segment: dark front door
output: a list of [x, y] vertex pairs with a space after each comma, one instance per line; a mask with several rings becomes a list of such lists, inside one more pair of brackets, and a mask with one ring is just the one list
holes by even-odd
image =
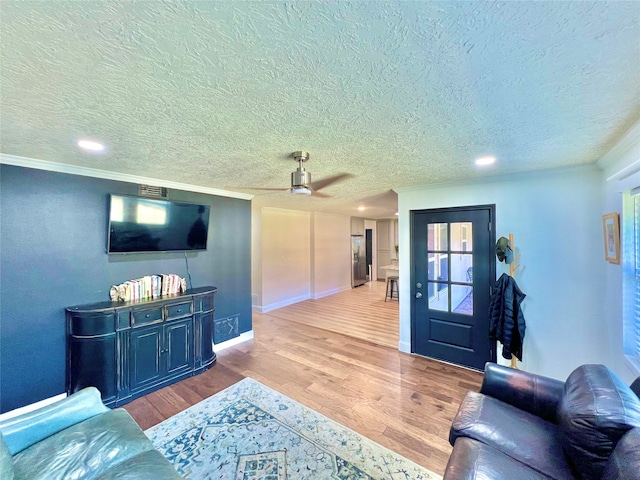
[[495, 206], [471, 207], [417, 211], [411, 212], [412, 228], [412, 352], [475, 369], [482, 370], [486, 361], [495, 361], [495, 351], [489, 339], [489, 309], [490, 291], [495, 275], [493, 220], [495, 216]]

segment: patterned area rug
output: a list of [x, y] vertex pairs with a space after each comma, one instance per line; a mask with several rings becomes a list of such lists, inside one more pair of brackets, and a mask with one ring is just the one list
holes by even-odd
[[145, 432], [154, 444], [185, 478], [194, 479], [281, 480], [358, 479], [433, 480], [442, 478], [343, 426], [250, 378], [246, 378], [236, 384], [151, 428]]

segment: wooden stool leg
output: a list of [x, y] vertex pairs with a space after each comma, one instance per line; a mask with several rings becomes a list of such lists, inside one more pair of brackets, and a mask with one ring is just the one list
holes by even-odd
[[385, 299], [384, 301], [386, 302], [389, 295], [389, 291], [390, 281], [388, 277], [386, 278], [385, 295]]

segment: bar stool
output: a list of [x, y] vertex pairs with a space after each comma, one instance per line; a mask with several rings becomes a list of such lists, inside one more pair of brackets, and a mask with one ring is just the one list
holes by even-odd
[[[388, 276], [386, 282], [385, 303], [388, 298], [392, 300], [394, 298], [399, 299], [399, 292], [398, 288], [399, 276]], [[395, 298], [394, 295], [394, 290], [395, 292]]]

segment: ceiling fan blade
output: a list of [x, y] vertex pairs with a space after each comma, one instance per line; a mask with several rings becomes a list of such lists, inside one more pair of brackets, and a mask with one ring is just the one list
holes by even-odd
[[252, 190], [271, 191], [286, 191], [291, 189], [289, 187], [283, 188], [272, 188], [254, 187], [232, 186], [227, 186], [229, 187], [225, 187], [225, 189], [229, 189], [234, 190], [232, 189], [243, 190]]
[[312, 190], [311, 195], [311, 196], [321, 198], [333, 198], [333, 197], [327, 194]]
[[311, 182], [309, 186], [312, 190], [317, 191], [330, 185], [350, 178], [354, 177], [354, 175], [349, 173], [340, 173], [317, 181]]
[[398, 196], [394, 190], [390, 189], [382, 193], [361, 198], [357, 202], [364, 206], [379, 207], [393, 209], [397, 210]]

